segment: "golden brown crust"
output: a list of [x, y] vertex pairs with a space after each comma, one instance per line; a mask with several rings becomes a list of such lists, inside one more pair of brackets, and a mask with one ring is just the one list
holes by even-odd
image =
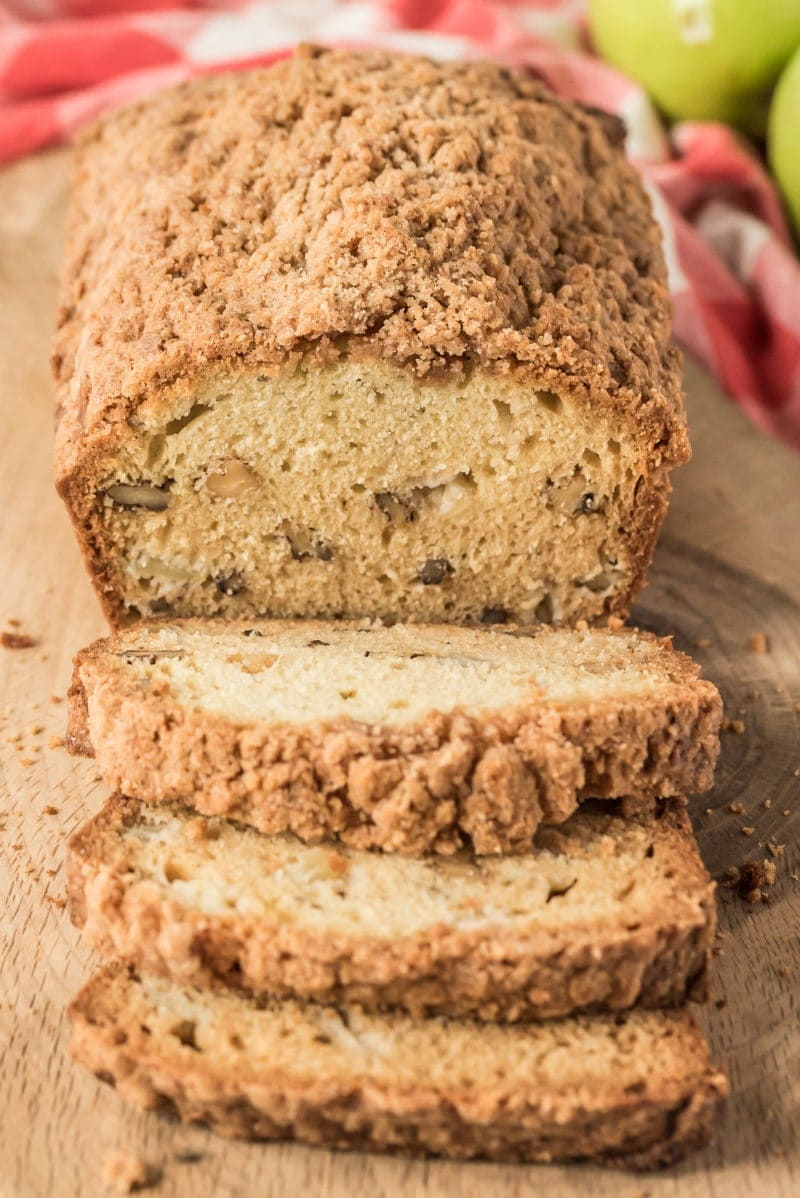
[[[356, 848], [377, 848], [416, 855], [430, 851], [450, 853], [465, 845], [479, 853], [526, 852], [540, 823], [562, 823], [582, 799], [626, 797], [647, 800], [704, 791], [711, 786], [719, 745], [721, 701], [714, 685], [699, 678], [697, 667], [665, 641], [640, 633], [662, 657], [669, 684], [653, 693], [604, 703], [548, 704], [545, 700], [497, 713], [431, 712], [423, 720], [403, 725], [367, 724], [344, 718], [304, 725], [239, 724], [220, 715], [185, 707], [167, 695], [142, 688], [116, 656], [127, 642], [125, 632], [89, 646], [77, 656], [70, 698], [68, 745], [73, 752], [93, 753], [110, 789], [150, 802], [175, 799], [188, 802], [203, 814], [233, 818], [267, 833], [289, 831], [309, 842], [332, 836]], [[213, 621], [172, 621], [173, 626], [214, 630]], [[226, 629], [257, 626], [257, 621], [224, 623]], [[326, 624], [308, 622], [310, 636]]]
[[[201, 1121], [225, 1136], [253, 1139], [295, 1139], [331, 1147], [514, 1161], [544, 1161], [582, 1159], [646, 1169], [669, 1165], [708, 1143], [718, 1109], [728, 1092], [725, 1076], [711, 1065], [697, 1027], [685, 1012], [661, 1012], [648, 1034], [673, 1039], [675, 1060], [670, 1072], [645, 1078], [629, 1092], [609, 1078], [595, 1091], [590, 1084], [519, 1087], [518, 1082], [450, 1086], [437, 1081], [411, 1086], [385, 1078], [309, 1074], [302, 1061], [297, 1073], [253, 1064], [244, 1076], [207, 1052], [171, 1049], [143, 1025], [149, 1016], [147, 1003], [136, 998], [136, 979], [112, 967], [96, 974], [71, 1004], [71, 1056], [102, 1079], [116, 1086], [123, 1098], [145, 1109], [173, 1109], [184, 1121]], [[596, 1036], [599, 1044], [616, 1036], [613, 1021], [597, 1021]], [[431, 1051], [436, 1055], [436, 1031], [432, 1033]], [[569, 1035], [569, 1019], [562, 1025]]]
[[79, 145], [53, 363], [58, 387], [60, 476], [64, 484], [82, 456], [164, 399], [161, 388], [187, 388], [196, 372], [226, 363], [276, 370], [299, 353], [312, 352], [322, 361], [341, 355], [396, 361], [423, 375], [474, 363], [502, 371], [518, 370], [538, 387], [582, 395], [587, 401], [629, 411], [656, 464], [685, 460], [688, 450], [680, 398], [679, 357], [668, 343], [670, 310], [659, 232], [637, 173], [624, 158], [620, 123], [556, 96], [538, 82], [488, 63], [440, 63], [377, 52], [360, 54], [303, 47], [294, 58], [264, 71], [199, 79], [113, 114], [85, 134]]
[[[558, 931], [542, 928], [534, 916], [526, 926], [517, 920], [468, 928], [438, 924], [407, 936], [335, 931], [276, 916], [215, 915], [188, 906], [142, 877], [120, 839], [125, 827], [144, 825], [148, 818], [136, 801], [117, 797], [72, 837], [68, 852], [68, 897], [71, 916], [100, 954], [187, 983], [362, 1005], [367, 1008], [399, 1007], [415, 1014], [471, 1015], [484, 1019], [510, 1021], [556, 1017], [582, 1010], [624, 1009], [634, 1005], [670, 1006], [706, 996], [708, 958], [715, 927], [714, 888], [700, 860], [685, 809], [671, 802], [656, 819], [646, 819], [649, 843], [637, 870], [637, 898], [627, 920], [602, 928], [566, 916]], [[596, 836], [598, 852], [615, 833], [611, 816], [607, 828]], [[561, 851], [550, 837], [547, 849], [563, 852], [568, 866], [572, 844], [566, 837]], [[397, 894], [398, 902], [412, 901], [412, 895]]]

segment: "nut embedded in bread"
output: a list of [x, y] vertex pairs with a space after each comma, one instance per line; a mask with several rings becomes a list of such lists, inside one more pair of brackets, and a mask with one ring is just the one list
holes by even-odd
[[542, 1024], [498, 1025], [439, 1019], [416, 1020], [402, 1014], [369, 1014], [355, 1009], [285, 1001], [261, 1002], [195, 990], [111, 967], [98, 971], [70, 1006], [72, 1056], [140, 1108], [171, 1108], [185, 1121], [202, 1121], [226, 1136], [268, 1140], [294, 1139], [334, 1147], [513, 1161], [593, 1160], [642, 1168], [670, 1164], [707, 1143], [727, 1087], [725, 1076], [711, 1064], [703, 1037], [687, 1011], [634, 1011], [625, 1016], [582, 1016]]
[[99, 953], [184, 983], [365, 1006], [508, 1021], [560, 1016], [583, 1010], [672, 1005], [705, 996], [706, 972], [715, 923], [713, 887], [701, 862], [684, 807], [672, 801], [654, 815], [623, 818], [607, 804], [579, 812], [558, 828], [541, 829], [532, 853], [509, 857], [407, 858], [325, 844], [309, 847], [290, 835], [268, 837], [219, 819], [205, 819], [176, 804], [149, 806], [117, 797], [71, 838], [68, 855], [68, 896], [72, 917]]
[[691, 661], [665, 641], [630, 629], [617, 631], [540, 628], [528, 636], [508, 628], [474, 629], [445, 625], [377, 625], [335, 622], [187, 620], [145, 622], [97, 642], [77, 656], [71, 693], [69, 743], [74, 751], [94, 752], [99, 770], [112, 790], [147, 801], [182, 800], [204, 814], [227, 816], [269, 833], [289, 831], [309, 842], [332, 836], [356, 848], [378, 848], [412, 854], [453, 852], [465, 845], [480, 854], [527, 851], [540, 824], [559, 824], [587, 797], [644, 800], [693, 793], [710, 787], [719, 746], [720, 697]]
[[54, 356], [58, 404], [57, 478], [107, 613], [116, 624], [140, 615], [371, 615], [418, 620], [564, 622], [626, 614], [646, 571], [667, 501], [669, 470], [688, 457], [677, 353], [669, 346], [669, 301], [659, 232], [615, 119], [557, 97], [540, 83], [495, 65], [307, 49], [268, 70], [206, 78], [165, 92], [103, 119], [79, 144]]

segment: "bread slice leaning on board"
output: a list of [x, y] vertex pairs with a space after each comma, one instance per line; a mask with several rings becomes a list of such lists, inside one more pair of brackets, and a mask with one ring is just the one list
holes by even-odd
[[105, 782], [115, 791], [148, 801], [181, 800], [206, 815], [224, 815], [268, 833], [290, 831], [308, 842], [331, 836], [355, 848], [377, 848], [411, 854], [454, 852], [464, 845], [479, 853], [526, 851], [540, 825], [562, 823], [585, 797], [645, 799], [704, 791], [710, 786], [719, 748], [720, 696], [692, 662], [667, 641], [632, 630], [537, 630], [521, 636], [514, 629], [330, 622], [188, 620], [144, 622], [93, 644], [77, 656], [70, 698], [69, 744], [73, 751], [93, 753]]
[[324, 844], [310, 847], [289, 834], [270, 837], [224, 820], [200, 817], [178, 804], [148, 805], [117, 797], [71, 838], [68, 854], [68, 897], [72, 918], [100, 953], [182, 982], [311, 999], [507, 1021], [558, 1016], [581, 1010], [673, 1005], [706, 995], [707, 967], [715, 925], [714, 887], [703, 867], [684, 807], [669, 799], [654, 814], [623, 817], [608, 803], [586, 806], [557, 828], [541, 828], [530, 854], [476, 858], [468, 854], [411, 858]]
[[718, 1106], [728, 1090], [724, 1075], [711, 1064], [703, 1036], [686, 1010], [583, 1016], [541, 1023], [507, 1025], [439, 1018], [415, 1019], [403, 1013], [369, 1014], [358, 1009], [292, 1001], [258, 1000], [201, 990], [107, 966], [92, 977], [70, 1006], [71, 1055], [103, 1080], [116, 1086], [122, 1098], [144, 1109], [169, 1109], [186, 1121], [202, 1121], [223, 1135], [264, 1140], [293, 1139], [331, 1147], [530, 1162], [579, 1159], [644, 1168], [668, 1165], [707, 1143]]

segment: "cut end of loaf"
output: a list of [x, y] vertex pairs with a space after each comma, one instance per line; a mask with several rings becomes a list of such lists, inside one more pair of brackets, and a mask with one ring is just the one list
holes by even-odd
[[497, 623], [573, 622], [626, 614], [646, 569], [666, 506], [667, 469], [635, 430], [630, 417], [475, 367], [429, 383], [389, 363], [344, 361], [322, 366], [307, 360], [273, 375], [252, 372], [220, 373], [141, 414], [135, 432], [95, 453], [89, 468], [63, 488], [114, 622], [165, 612], [176, 615], [377, 616], [388, 619]]

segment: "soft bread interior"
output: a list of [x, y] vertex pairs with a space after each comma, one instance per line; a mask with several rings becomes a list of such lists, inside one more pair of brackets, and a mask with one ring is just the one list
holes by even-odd
[[[664, 909], [702, 923], [708, 885], [688, 828], [674, 810], [662, 818], [628, 818], [605, 811], [582, 810], [559, 828], [540, 829], [533, 852], [520, 856], [477, 858], [465, 853], [451, 858], [408, 858], [350, 849], [340, 845], [307, 846], [291, 835], [268, 837], [217, 818], [202, 820], [179, 805], [147, 806], [126, 799], [121, 820], [118, 807], [110, 810], [106, 840], [94, 841], [96, 851], [104, 849], [132, 879], [196, 912], [217, 917], [240, 915], [299, 926], [330, 936], [351, 935], [387, 940], [430, 933], [432, 929], [516, 928], [569, 938], [570, 926], [578, 934], [595, 927], [600, 938], [609, 928], [636, 929], [649, 920], [661, 921]], [[681, 872], [682, 895], [676, 894], [676, 870]]]
[[[410, 372], [384, 363], [341, 362], [320, 367], [304, 360], [276, 375], [239, 372], [206, 377], [183, 399], [146, 405], [121, 445], [96, 465], [95, 537], [106, 561], [119, 562], [118, 586], [130, 614], [378, 615], [394, 618], [536, 622], [598, 617], [631, 587], [641, 546], [634, 507], [641, 481], [652, 482], [652, 451], [620, 416], [476, 367], [436, 382], [421, 382]], [[644, 532], [648, 549], [653, 528]]]
[[160, 1054], [172, 1069], [183, 1063], [195, 1070], [205, 1058], [207, 1069], [224, 1070], [230, 1079], [258, 1077], [315, 1081], [328, 1078], [339, 1088], [351, 1081], [384, 1083], [397, 1090], [436, 1087], [458, 1091], [466, 1104], [471, 1093], [520, 1087], [533, 1098], [541, 1087], [553, 1096], [579, 1087], [582, 1102], [600, 1106], [612, 1095], [646, 1093], [653, 1084], [660, 1092], [669, 1078], [673, 1092], [708, 1070], [707, 1048], [691, 1017], [684, 1011], [633, 1011], [625, 1017], [578, 1017], [540, 1024], [504, 1025], [440, 1018], [417, 1020], [401, 1014], [383, 1015], [292, 1001], [258, 1002], [181, 987], [154, 977], [131, 978], [111, 970], [97, 976], [77, 1001], [81, 1014], [93, 1024], [131, 1029], [131, 1039]]
[[159, 623], [130, 629], [114, 654], [130, 680], [146, 685], [165, 684], [172, 699], [188, 707], [222, 715], [231, 721], [304, 724], [346, 717], [373, 724], [401, 725], [422, 719], [431, 710], [476, 713], [505, 710], [538, 700], [559, 706], [608, 701], [631, 702], [639, 696], [648, 701], [686, 677], [687, 659], [664, 648], [659, 642], [636, 633], [545, 629], [532, 636], [515, 635], [513, 631], [418, 625], [389, 627], [264, 621], [242, 626]]

